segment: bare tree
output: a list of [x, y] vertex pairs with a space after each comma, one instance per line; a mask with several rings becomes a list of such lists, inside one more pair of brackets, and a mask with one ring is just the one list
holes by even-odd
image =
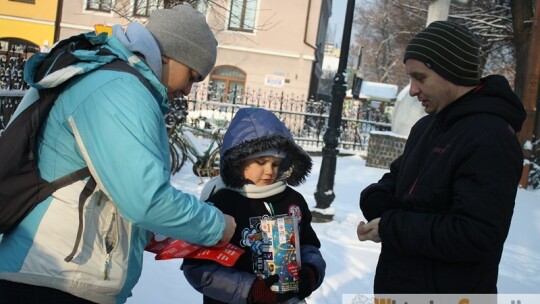
[[[125, 0], [114, 1], [114, 6], [110, 9], [119, 16], [129, 21], [139, 21], [144, 23], [146, 21], [142, 17], [146, 16], [152, 11], [159, 8], [170, 8], [183, 3], [187, 3], [203, 12], [211, 12], [212, 16], [223, 22], [230, 20], [242, 20], [244, 13], [255, 14], [249, 10], [255, 10], [256, 6], [249, 3], [255, 3], [254, 0], [248, 0], [241, 3], [239, 2], [235, 3], [223, 0], [162, 0], [146, 1], [145, 4], [135, 8], [135, 1]], [[266, 20], [259, 20], [257, 25], [253, 25], [253, 30], [262, 31], [267, 31], [276, 25], [271, 16]], [[138, 9], [142, 12], [137, 12]]]
[[[425, 1], [399, 0], [383, 0], [379, 1], [367, 1], [361, 6], [357, 8], [356, 29], [356, 43], [364, 47], [365, 60], [363, 65], [365, 80], [394, 83], [404, 87], [408, 82], [402, 62], [402, 58], [406, 45], [413, 35], [424, 28], [426, 24], [429, 2]], [[481, 67], [485, 74], [502, 74], [513, 80], [515, 72], [514, 65], [514, 54], [511, 11], [509, 7], [509, 0], [470, 0], [465, 3], [457, 1], [450, 6], [449, 19], [466, 25], [473, 31], [481, 45]]]
[[520, 185], [524, 187], [528, 185], [536, 189], [540, 189], [540, 115], [537, 109], [540, 105], [540, 98], [538, 98], [540, 90], [540, 86], [538, 58], [534, 56], [538, 53], [538, 21], [540, 2], [531, 0], [523, 0], [517, 1], [510, 1], [512, 10], [514, 35], [514, 43], [516, 55], [516, 68], [515, 91], [522, 100], [528, 113], [527, 118], [519, 135], [520, 141], [523, 145], [523, 150], [525, 158], [524, 167], [522, 178]]
[[533, 0], [510, 0], [513, 20], [513, 32], [514, 30], [513, 42], [516, 56], [516, 69], [515, 82], [514, 82], [516, 94], [521, 97], [523, 94], [523, 89], [525, 74], [527, 66], [527, 61], [528, 51], [530, 46], [531, 28], [534, 15], [533, 14]]
[[481, 46], [481, 69], [484, 75], [493, 74], [501, 74], [506, 76], [512, 84], [515, 77], [515, 51], [513, 43], [512, 17], [509, 2], [511, 0], [470, 0], [464, 4], [457, 4], [451, 6], [449, 19], [466, 25], [475, 35]]
[[418, 1], [406, 0], [397, 1], [393, 0], [381, 0], [379, 1], [364, 1], [362, 6], [358, 6], [356, 10], [355, 29], [355, 43], [361, 46], [363, 51], [361, 70], [364, 80], [397, 84], [403, 87], [409, 82], [405, 74], [402, 59], [405, 46], [414, 33], [424, 27], [427, 14], [428, 3], [418, 3]]

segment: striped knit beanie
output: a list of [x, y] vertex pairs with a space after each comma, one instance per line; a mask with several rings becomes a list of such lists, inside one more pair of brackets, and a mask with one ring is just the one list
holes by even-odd
[[480, 61], [479, 52], [480, 47], [473, 35], [466, 27], [456, 23], [448, 21], [436, 21], [431, 23], [428, 27], [414, 36], [409, 43], [406, 49], [403, 61], [404, 63], [409, 59], [414, 59], [423, 62], [428, 67], [447, 80], [457, 85], [468, 86], [474, 86], [480, 84], [480, 78], [479, 65]]

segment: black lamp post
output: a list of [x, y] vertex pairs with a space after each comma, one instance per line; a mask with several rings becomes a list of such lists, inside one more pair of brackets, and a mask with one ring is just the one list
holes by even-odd
[[337, 149], [340, 132], [343, 103], [346, 93], [347, 86], [345, 74], [349, 52], [350, 39], [355, 5], [355, 0], [348, 0], [340, 54], [340, 58], [337, 72], [334, 78], [334, 84], [332, 88], [332, 97], [327, 129], [323, 137], [325, 145], [322, 149], [322, 161], [319, 178], [315, 195], [316, 205], [312, 213], [314, 222], [328, 222], [333, 220], [333, 212], [327, 212], [335, 196], [333, 189], [336, 166], [336, 157], [338, 153]]

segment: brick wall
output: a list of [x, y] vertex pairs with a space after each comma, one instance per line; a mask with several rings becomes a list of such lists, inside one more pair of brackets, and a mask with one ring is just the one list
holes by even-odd
[[389, 169], [391, 162], [397, 158], [403, 151], [407, 138], [392, 132], [371, 132], [369, 139], [368, 150], [366, 162], [366, 166], [385, 169]]

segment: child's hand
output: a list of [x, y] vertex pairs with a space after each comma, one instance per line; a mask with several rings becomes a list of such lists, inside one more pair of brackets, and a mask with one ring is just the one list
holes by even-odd
[[310, 265], [303, 264], [299, 274], [300, 279], [299, 283], [299, 287], [298, 298], [301, 300], [311, 295], [311, 294], [316, 288], [317, 281], [317, 277], [316, 273]]
[[272, 275], [265, 279], [261, 280], [256, 280], [253, 285], [250, 292], [250, 298], [252, 303], [262, 303], [267, 304], [283, 302], [288, 300], [293, 297], [294, 297], [295, 293], [294, 292], [278, 293], [273, 292], [270, 288], [271, 286], [279, 281], [279, 275], [275, 274], [277, 275]]

